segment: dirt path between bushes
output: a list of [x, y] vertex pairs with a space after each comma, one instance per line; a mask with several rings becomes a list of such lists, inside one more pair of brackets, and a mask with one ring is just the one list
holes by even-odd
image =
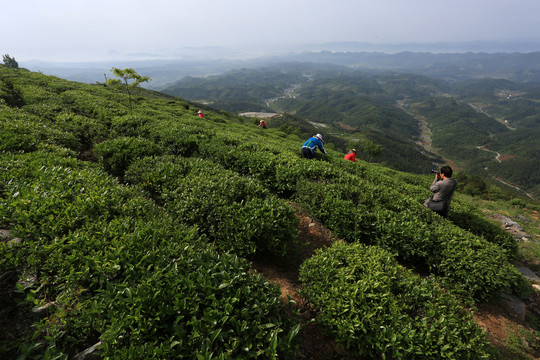
[[298, 247], [287, 263], [277, 263], [271, 259], [258, 259], [252, 264], [252, 268], [261, 273], [264, 278], [280, 286], [283, 301], [288, 302], [289, 296], [294, 300], [296, 309], [300, 315], [302, 326], [297, 336], [300, 350], [300, 359], [332, 360], [343, 359], [359, 359], [356, 357], [350, 357], [345, 350], [338, 345], [329, 337], [325, 336], [313, 320], [317, 314], [299, 294], [301, 287], [299, 280], [299, 268], [303, 261], [314, 255], [316, 249], [323, 248], [330, 246], [336, 241], [342, 241], [335, 238], [332, 232], [310, 217], [297, 206], [292, 204], [300, 221], [299, 226]]
[[[299, 342], [300, 354], [300, 359], [332, 360], [343, 359], [349, 360], [362, 359], [350, 355], [330, 337], [324, 335], [322, 331], [314, 321], [316, 313], [305, 300], [299, 294], [301, 287], [298, 277], [299, 273], [299, 268], [303, 261], [314, 255], [316, 249], [328, 247], [337, 241], [342, 241], [334, 236], [332, 232], [310, 217], [294, 204], [290, 204], [295, 208], [299, 223], [298, 252], [286, 263], [277, 263], [270, 259], [257, 259], [251, 266], [265, 278], [281, 287], [283, 301], [288, 302], [288, 295], [294, 300], [301, 319], [302, 327], [297, 337]], [[483, 304], [473, 314], [474, 320], [486, 333], [488, 341], [500, 351], [504, 359], [516, 359], [517, 354], [509, 345], [512, 339], [522, 342], [520, 359], [540, 359], [540, 340], [538, 336], [525, 319], [520, 318], [507, 303]], [[540, 296], [536, 294], [532, 302], [528, 307], [529, 313], [533, 315], [536, 321], [540, 321]]]

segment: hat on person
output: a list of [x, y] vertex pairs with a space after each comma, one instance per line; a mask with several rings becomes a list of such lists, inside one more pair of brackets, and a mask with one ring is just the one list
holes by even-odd
[[201, 110], [199, 110], [198, 113], [203, 113], [203, 111]]
[[321, 134], [317, 134], [313, 136], [315, 137], [322, 141], [323, 142], [324, 142], [323, 138]]
[[352, 152], [356, 153], [356, 149], [351, 149]]

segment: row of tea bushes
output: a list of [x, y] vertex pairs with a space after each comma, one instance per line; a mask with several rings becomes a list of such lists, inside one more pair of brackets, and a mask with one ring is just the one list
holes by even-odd
[[294, 351], [294, 338], [300, 327], [282, 302], [279, 289], [251, 272], [246, 261], [230, 253], [217, 252], [198, 228], [182, 223], [152, 202], [143, 198], [135, 189], [120, 185], [96, 166], [76, 160], [69, 151], [49, 148], [49, 153], [0, 154], [0, 227], [10, 229], [22, 242], [11, 246], [0, 242], [0, 274], [15, 268], [25, 277], [31, 275], [34, 279], [23, 291], [30, 302], [37, 306], [52, 303], [45, 318], [34, 324], [34, 333], [1, 345], [0, 354], [18, 354], [24, 358], [68, 359], [99, 340], [98, 354], [106, 358], [146, 359], [151, 358], [278, 358]]
[[256, 253], [267, 253], [283, 257], [298, 235], [297, 227], [298, 223], [294, 210], [284, 201], [272, 194], [257, 181], [248, 177], [243, 177], [208, 160], [196, 158], [183, 158], [171, 156], [153, 158], [145, 158], [134, 163], [126, 173], [126, 180], [131, 183], [140, 185], [145, 192], [180, 222], [196, 226], [222, 249], [244, 256]]
[[260, 139], [240, 141], [226, 134], [218, 134], [209, 142], [199, 144], [199, 153], [201, 157], [212, 159], [226, 168], [237, 172], [243, 175], [253, 176], [274, 192], [283, 197], [290, 197], [295, 193], [298, 181], [307, 178], [317, 181], [335, 181], [341, 176], [348, 176], [336, 171], [328, 161], [306, 161], [299, 156], [299, 152], [292, 151], [285, 146], [280, 146], [278, 139], [267, 137]]
[[[86, 151], [92, 149], [94, 145], [105, 140], [123, 136], [136, 137], [145, 137], [160, 119], [173, 117], [177, 119], [188, 114], [189, 105], [180, 99], [160, 98], [147, 91], [144, 97], [136, 97], [134, 110], [130, 111], [128, 106], [129, 100], [127, 94], [112, 91], [103, 86], [74, 83], [54, 77], [29, 72], [23, 69], [14, 69], [0, 68], [0, 104], [6, 104], [2, 116], [10, 109], [22, 120], [16, 126], [30, 127], [24, 130], [29, 136], [46, 133], [53, 135], [57, 131], [64, 136], [68, 135], [72, 138], [64, 139], [53, 136], [39, 136], [40, 141], [67, 147], [78, 152]], [[32, 124], [23, 122], [27, 118]]]
[[305, 261], [300, 270], [300, 279], [304, 286], [303, 294], [319, 312], [317, 320], [335, 339], [352, 353], [362, 358], [419, 359], [489, 359], [494, 354], [482, 331], [474, 322], [471, 315], [465, 311], [457, 300], [428, 279], [423, 279], [398, 264], [392, 255], [378, 247], [337, 242], [331, 248], [321, 249], [311, 258]]
[[[511, 264], [518, 250], [512, 238], [502, 233], [472, 209], [458, 206], [459, 211], [455, 215], [456, 223], [449, 222], [421, 206], [422, 202], [429, 195], [428, 184], [422, 184], [412, 177], [402, 176], [398, 172], [376, 166], [366, 166], [359, 162], [355, 164], [331, 157], [325, 161], [312, 161], [301, 159], [298, 155], [287, 150], [279, 151], [269, 139], [269, 147], [252, 141], [236, 142], [225, 134], [219, 134], [209, 143], [199, 144], [199, 155], [216, 160], [226, 168], [245, 175], [254, 176], [276, 193], [289, 197], [300, 204], [311, 214], [348, 242], [359, 242], [378, 245], [397, 254], [405, 264], [440, 277], [445, 284], [463, 290], [469, 296], [478, 301], [483, 301], [506, 292], [518, 292], [527, 291], [526, 281]], [[461, 225], [459, 218], [469, 218]]]
[[[216, 131], [186, 120], [183, 124], [168, 124], [173, 131], [153, 129], [152, 133], [161, 134], [158, 138], [182, 139], [194, 137], [196, 146], [188, 154], [195, 153], [243, 176], [254, 176], [269, 189], [282, 196], [293, 198], [342, 238], [348, 241], [376, 244], [397, 253], [401, 261], [413, 267], [445, 278], [445, 283], [464, 289], [476, 300], [484, 300], [504, 292], [521, 290], [524, 281], [509, 262], [516, 256], [517, 247], [513, 239], [492, 224], [483, 219], [474, 209], [457, 205], [451, 217], [459, 227], [444, 221], [420, 205], [422, 200], [428, 195], [426, 184], [419, 181], [417, 176], [410, 176], [377, 166], [366, 166], [360, 162], [355, 164], [337, 159], [326, 161], [306, 161], [279, 144], [275, 137], [261, 135], [265, 142], [241, 139], [231, 130]], [[205, 226], [216, 221], [203, 217], [196, 219], [196, 211], [188, 222]], [[181, 195], [167, 201], [180, 203], [189, 197], [179, 184], [174, 184]], [[135, 151], [110, 151], [118, 157], [125, 153], [136, 159], [142, 155]], [[246, 254], [253, 251], [253, 241], [249, 241], [240, 253]], [[151, 155], [153, 147], [142, 144], [139, 148]], [[223, 217], [216, 209], [203, 213]], [[217, 184], [206, 185], [221, 194]], [[148, 164], [134, 167], [149, 169], [154, 165]], [[221, 232], [210, 224], [208, 231]], [[233, 227], [243, 228], [238, 223], [232, 222]], [[181, 216], [192, 216], [182, 211]], [[179, 131], [183, 135], [174, 137]], [[122, 137], [110, 143], [119, 142]], [[231, 213], [239, 214], [237, 209]], [[249, 139], [250, 134], [243, 134]]]
[[502, 248], [506, 250], [510, 260], [515, 260], [518, 255], [518, 244], [511, 235], [500, 226], [495, 226], [485, 218], [485, 217], [478, 208], [476, 208], [469, 204], [456, 201], [452, 206], [452, 211], [449, 215], [449, 219], [454, 223], [459, 224], [460, 227], [470, 232], [498, 245]]
[[[405, 264], [440, 277], [444, 285], [463, 290], [464, 295], [472, 297], [475, 301], [484, 301], [504, 293], [526, 291], [526, 280], [521, 276], [509, 260], [508, 251], [497, 244], [454, 225], [426, 209], [418, 202], [400, 195], [397, 191], [388, 190], [375, 196], [379, 202], [373, 202], [374, 195], [369, 189], [374, 185], [360, 183], [355, 185], [319, 183], [306, 181], [299, 185], [295, 199], [312, 214], [320, 219], [339, 236], [349, 242], [359, 242], [378, 245], [397, 254], [398, 258]], [[385, 200], [392, 203], [385, 207]], [[367, 189], [367, 194], [362, 193]]]
[[49, 126], [40, 122], [40, 118], [24, 111], [7, 107], [3, 107], [2, 112], [0, 112], [0, 126], [2, 130], [0, 133], [0, 152], [8, 151], [11, 152], [27, 152], [36, 151], [39, 145], [45, 143], [61, 146], [75, 150], [79, 149], [81, 144], [74, 134], [68, 131], [63, 130], [53, 126]]

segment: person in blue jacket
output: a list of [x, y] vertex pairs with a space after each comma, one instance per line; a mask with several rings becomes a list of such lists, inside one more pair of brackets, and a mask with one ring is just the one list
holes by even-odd
[[327, 154], [326, 150], [324, 148], [323, 144], [324, 142], [321, 134], [316, 134], [305, 142], [302, 147], [302, 155], [304, 158], [311, 159], [314, 157], [315, 152], [318, 147], [323, 154]]

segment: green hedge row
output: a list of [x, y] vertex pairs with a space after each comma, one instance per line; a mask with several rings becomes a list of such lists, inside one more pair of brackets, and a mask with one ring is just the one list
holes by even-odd
[[127, 172], [126, 179], [129, 183], [141, 185], [144, 191], [180, 222], [196, 226], [223, 250], [231, 251], [240, 255], [250, 255], [256, 253], [267, 253], [285, 257], [288, 247], [296, 240], [298, 220], [293, 209], [283, 200], [278, 199], [259, 183], [251, 178], [241, 176], [210, 161], [196, 158], [181, 158], [169, 156], [155, 158], [145, 158], [134, 163]]
[[[373, 185], [360, 183], [354, 186], [311, 182], [306, 181], [300, 184], [295, 199], [312, 214], [320, 219], [339, 236], [349, 242], [358, 242], [378, 245], [396, 254], [400, 261], [407, 265], [440, 277], [447, 286], [463, 290], [464, 294], [478, 301], [484, 301], [501, 294], [514, 291], [519, 292], [525, 289], [525, 281], [509, 260], [508, 252], [495, 242], [491, 242], [482, 237], [458, 227], [426, 209], [418, 201], [403, 196], [396, 191], [386, 190], [383, 194], [376, 186], [372, 192]], [[484, 224], [488, 230], [495, 225]]]
[[39, 117], [17, 109], [5, 108], [0, 112], [0, 126], [2, 130], [0, 133], [0, 152], [27, 152], [36, 151], [41, 144], [47, 144], [56, 145], [76, 150], [81, 149], [81, 144], [75, 135], [68, 131], [59, 128], [48, 122], [41, 123]]
[[493, 354], [483, 332], [474, 322], [471, 315], [465, 311], [457, 300], [428, 279], [423, 279], [398, 264], [391, 254], [377, 247], [339, 242], [331, 247], [317, 251], [316, 255], [305, 261], [300, 270], [300, 278], [304, 286], [303, 294], [319, 312], [317, 320], [335, 339], [352, 353], [362, 358], [405, 359], [488, 359]]
[[35, 152], [19, 155], [4, 154], [0, 156], [0, 227], [9, 229], [24, 241], [12, 247], [0, 242], [0, 274], [12, 268], [35, 277], [33, 284], [24, 289], [27, 299], [37, 305], [54, 302], [45, 319], [35, 324], [35, 333], [1, 346], [0, 354], [17, 354], [29, 358], [69, 358], [98, 341], [103, 342], [98, 351], [102, 357], [146, 359], [151, 358], [275, 358], [294, 352], [294, 338], [299, 329], [296, 320], [282, 302], [279, 289], [251, 272], [247, 262], [230, 253], [218, 253], [197, 228], [183, 223], [144, 198], [134, 189], [121, 185], [96, 167], [70, 157], [69, 152], [55, 153], [53, 148], [50, 153]]
[[219, 163], [226, 168], [248, 176], [253, 176], [274, 192], [285, 197], [289, 197], [296, 192], [297, 181], [307, 178], [317, 181], [333, 181], [348, 174], [337, 173], [328, 162], [314, 161], [305, 161], [299, 157], [299, 149], [296, 153], [273, 143], [277, 139], [269, 139], [266, 143], [260, 139], [252, 141], [242, 141], [226, 134], [218, 134], [209, 142], [199, 144], [199, 153], [201, 157], [211, 159]]
[[[360, 163], [355, 164], [331, 157], [323, 161], [310, 161], [301, 159], [297, 153], [276, 150], [276, 146], [267, 146], [251, 141], [236, 141], [220, 133], [209, 143], [199, 144], [200, 156], [214, 159], [226, 168], [248, 176], [254, 176], [276, 193], [290, 197], [331, 229], [338, 236], [350, 242], [358, 242], [378, 245], [397, 254], [401, 262], [440, 277], [445, 284], [462, 290], [469, 296], [478, 301], [483, 301], [507, 292], [526, 292], [526, 282], [510, 262], [517, 255], [517, 247], [513, 239], [471, 209], [458, 206], [455, 213], [451, 212], [450, 219], [455, 219], [455, 223], [448, 222], [422, 206], [423, 200], [429, 196], [428, 183], [419, 181], [417, 177], [402, 175], [398, 172], [376, 166], [366, 166]], [[466, 217], [466, 222], [459, 221]]]

